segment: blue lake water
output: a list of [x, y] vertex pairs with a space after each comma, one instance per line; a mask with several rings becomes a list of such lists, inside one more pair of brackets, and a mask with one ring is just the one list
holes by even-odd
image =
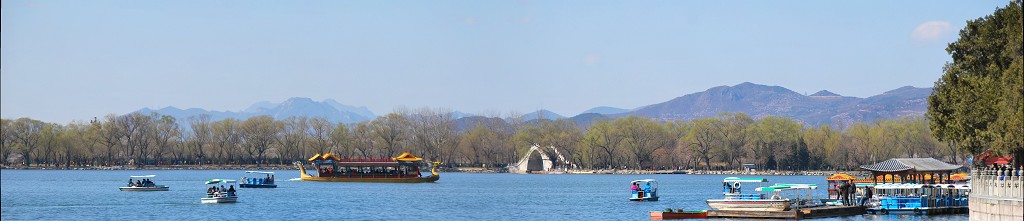
[[[201, 204], [199, 199], [205, 195], [205, 180], [216, 178], [240, 179], [245, 173], [234, 170], [139, 170], [115, 171], [1, 170], [0, 178], [0, 220], [163, 220], [178, 219], [270, 220], [293, 219], [322, 220], [621, 220], [649, 220], [648, 211], [670, 208], [707, 209], [704, 199], [720, 198], [723, 175], [533, 175], [509, 174], [442, 173], [439, 182], [414, 184], [312, 182], [291, 180], [299, 176], [297, 170], [276, 171], [278, 189], [238, 189], [239, 202], [235, 204]], [[647, 178], [659, 179], [661, 202], [628, 202], [630, 180]], [[170, 186], [170, 191], [154, 192], [121, 192], [116, 188], [126, 184], [130, 175], [144, 175], [155, 174], [157, 184]], [[863, 215], [821, 220], [968, 220], [966, 215], [918, 216], [900, 215]], [[815, 183], [824, 187], [824, 176], [765, 176], [773, 183]], [[824, 195], [825, 189], [818, 189], [819, 194]]]

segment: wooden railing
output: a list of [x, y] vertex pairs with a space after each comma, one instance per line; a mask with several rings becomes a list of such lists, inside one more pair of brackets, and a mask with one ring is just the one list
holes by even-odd
[[1000, 198], [1021, 201], [1024, 196], [1024, 176], [1021, 176], [1022, 171], [1018, 170], [1004, 170], [982, 169], [975, 169], [971, 174], [971, 186], [972, 190], [971, 195], [979, 197]]

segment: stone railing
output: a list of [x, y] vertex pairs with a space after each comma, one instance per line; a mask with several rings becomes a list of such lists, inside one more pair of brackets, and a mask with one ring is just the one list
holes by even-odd
[[1011, 200], [1021, 201], [1024, 196], [1024, 177], [1021, 170], [1002, 170], [980, 169], [975, 169], [971, 174], [971, 196], [992, 198], [996, 199], [1001, 198]]

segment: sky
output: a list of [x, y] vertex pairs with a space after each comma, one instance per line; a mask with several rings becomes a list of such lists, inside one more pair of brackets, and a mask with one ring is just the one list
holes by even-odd
[[3, 0], [0, 54], [0, 117], [10, 119], [25, 117], [56, 123], [87, 120], [112, 113], [124, 114], [143, 108], [176, 107], [238, 112], [259, 101], [281, 102], [290, 97], [308, 97], [316, 100], [333, 99], [348, 105], [365, 106], [378, 115], [400, 108], [444, 108], [470, 113], [526, 113], [544, 108], [569, 117], [598, 105], [631, 109], [719, 86], [748, 82], [785, 87], [807, 95], [825, 89], [845, 96], [868, 97], [904, 86], [931, 87], [942, 74], [942, 66], [951, 59], [944, 50], [968, 21], [991, 14], [1009, 1], [743, 1], [314, 1], [187, 1], [88, 1], [66, 0], [41, 1]]

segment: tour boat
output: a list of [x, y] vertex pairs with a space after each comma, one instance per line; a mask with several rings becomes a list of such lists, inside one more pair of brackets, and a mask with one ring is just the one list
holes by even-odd
[[[237, 202], [237, 194], [233, 191], [226, 191], [220, 189], [222, 188], [217, 188], [216, 184], [220, 184], [223, 188], [223, 184], [227, 184], [236, 183], [236, 180], [224, 179], [212, 179], [205, 182], [207, 186], [207, 193], [206, 197], [201, 198], [201, 203], [233, 203]], [[211, 184], [214, 189], [210, 189]]]
[[676, 209], [678, 210], [665, 209], [668, 211], [650, 211], [650, 219], [653, 220], [681, 219], [707, 219], [707, 210], [686, 210]]
[[873, 198], [866, 211], [873, 214], [907, 214], [924, 215], [936, 213], [967, 213], [969, 195], [971, 190], [970, 185], [964, 184], [898, 184], [888, 183], [876, 185]]
[[[274, 172], [255, 171], [246, 171], [247, 176], [242, 178], [239, 187], [242, 188], [276, 188]], [[258, 177], [256, 176], [266, 176], [264, 177]], [[254, 177], [248, 177], [252, 175]]]
[[[742, 190], [743, 183], [749, 183], [756, 184], [762, 187], [769, 181], [767, 179], [759, 178], [748, 178], [728, 177], [723, 180], [723, 191], [724, 199], [712, 199], [706, 200], [709, 207], [720, 210], [757, 211], [785, 211], [790, 209], [791, 201], [787, 199], [774, 199], [766, 198], [764, 193], [743, 193]], [[765, 191], [773, 193], [775, 189], [765, 188], [753, 188], [756, 190]]]
[[657, 193], [657, 181], [653, 179], [645, 179], [641, 180], [636, 180], [632, 181], [630, 185], [638, 188], [632, 189], [632, 194], [629, 200], [632, 201], [658, 201], [659, 197]]
[[431, 175], [424, 177], [420, 175], [419, 163], [424, 159], [414, 156], [406, 151], [399, 156], [393, 158], [371, 159], [342, 159], [337, 157], [330, 153], [315, 155], [307, 161], [316, 169], [316, 174], [311, 175], [307, 173], [301, 162], [294, 162], [300, 171], [300, 180], [307, 181], [348, 182], [373, 182], [396, 183], [413, 183], [434, 182], [440, 179], [436, 169], [440, 162], [433, 162], [433, 166], [431, 169]]
[[[130, 176], [129, 184], [126, 186], [119, 187], [119, 191], [168, 191], [170, 187], [163, 185], [156, 185], [152, 180], [156, 175], [143, 175], [141, 176]], [[136, 180], [138, 182], [132, 182]]]

